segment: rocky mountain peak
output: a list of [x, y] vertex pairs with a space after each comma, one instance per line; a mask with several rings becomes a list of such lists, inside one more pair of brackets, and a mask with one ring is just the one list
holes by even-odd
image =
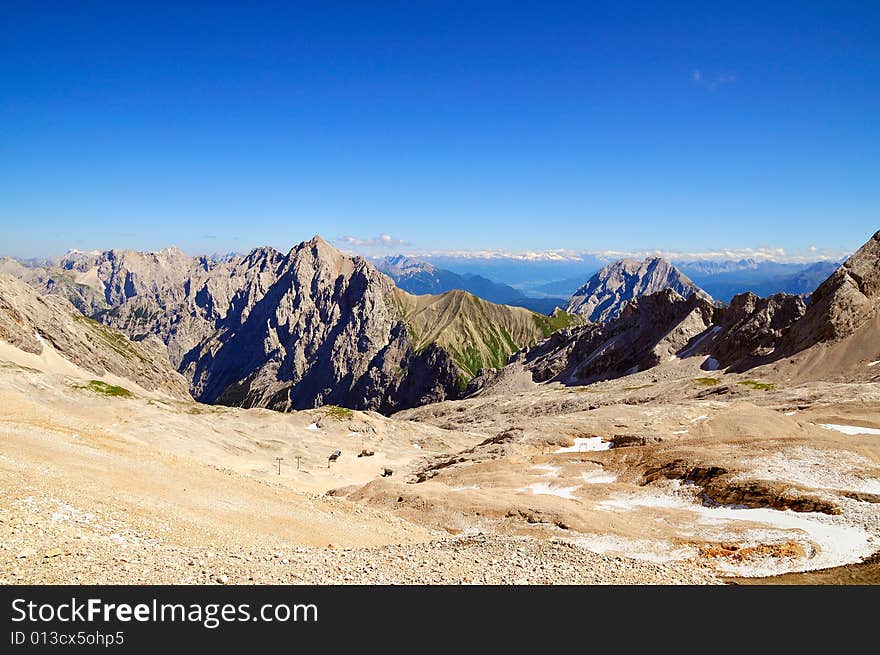
[[798, 351], [818, 343], [842, 340], [851, 335], [869, 320], [877, 314], [880, 303], [880, 231], [878, 231], [823, 282], [812, 295], [804, 317], [795, 324], [787, 336], [786, 345], [790, 351]]
[[386, 256], [377, 263], [377, 268], [393, 277], [422, 274], [433, 274], [438, 270], [431, 264], [421, 260], [403, 255]]
[[315, 235], [312, 239], [303, 242], [291, 249], [288, 259], [306, 266], [310, 265], [325, 270], [328, 274], [345, 275], [350, 275], [360, 261], [364, 261], [360, 257], [346, 255], [333, 246], [319, 235]]
[[572, 296], [566, 308], [566, 312], [584, 314], [592, 322], [605, 322], [620, 315], [627, 303], [638, 297], [654, 294], [667, 289], [672, 289], [685, 299], [697, 295], [707, 300], [712, 299], [673, 265], [663, 258], [655, 257], [640, 261], [629, 259], [619, 260], [608, 265], [599, 271]]

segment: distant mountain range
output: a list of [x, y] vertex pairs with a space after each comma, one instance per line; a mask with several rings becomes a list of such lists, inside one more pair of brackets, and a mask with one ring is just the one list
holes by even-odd
[[567, 301], [563, 298], [548, 298], [530, 297], [514, 287], [493, 281], [483, 276], [471, 273], [460, 274], [435, 266], [429, 262], [401, 255], [382, 258], [376, 262], [376, 267], [391, 278], [399, 288], [416, 295], [427, 294], [437, 294], [455, 290], [463, 290], [494, 303], [524, 307], [543, 314], [549, 314], [556, 306], [563, 307]]
[[721, 265], [717, 262], [687, 262], [678, 264], [679, 268], [710, 295], [727, 303], [736, 295], [747, 291], [762, 297], [778, 293], [811, 294], [841, 263], [834, 261], [821, 261], [809, 264], [782, 264], [770, 262], [754, 262], [747, 259], [736, 263], [726, 262]]
[[[808, 263], [783, 263], [742, 259], [744, 260], [695, 261], [673, 262], [679, 270], [715, 299], [728, 303], [737, 294], [751, 292], [763, 297], [777, 293], [809, 294], [840, 265], [840, 261], [820, 261]], [[543, 283], [520, 286], [521, 290], [529, 294], [540, 296], [566, 297], [572, 295], [599, 267], [579, 274]]]

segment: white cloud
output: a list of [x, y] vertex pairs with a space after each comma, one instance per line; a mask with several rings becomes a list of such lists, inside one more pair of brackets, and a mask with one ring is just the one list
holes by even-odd
[[758, 262], [799, 263], [813, 262], [823, 260], [836, 261], [851, 253], [836, 250], [812, 248], [803, 251], [791, 252], [779, 247], [721, 248], [692, 251], [662, 250], [579, 250], [561, 249], [518, 251], [494, 250], [465, 250], [461, 249], [441, 250], [405, 249], [400, 253], [414, 257], [446, 257], [456, 259], [468, 259], [561, 262], [567, 261], [574, 262], [590, 259], [596, 259], [609, 262], [621, 259], [640, 259], [660, 257], [678, 262], [695, 261], [726, 261], [753, 260]]
[[638, 250], [611, 249], [603, 250], [573, 249], [517, 250], [491, 249], [442, 249], [418, 248], [411, 243], [388, 234], [380, 234], [373, 237], [358, 237], [347, 235], [335, 239], [336, 244], [344, 250], [370, 257], [378, 257], [391, 254], [400, 254], [417, 258], [443, 258], [477, 260], [503, 260], [527, 262], [575, 262], [587, 260], [597, 260], [609, 262], [621, 259], [640, 259], [660, 257], [677, 262], [700, 261], [726, 261], [753, 260], [757, 262], [798, 263], [813, 262], [823, 260], [836, 261], [851, 253], [844, 251], [818, 248], [814, 245], [798, 251], [790, 252], [781, 247], [770, 246], [733, 248], [725, 247], [691, 251], [658, 249]]
[[727, 73], [722, 73], [711, 77], [707, 77], [698, 69], [694, 69], [691, 74], [691, 81], [696, 85], [711, 91], [715, 91], [721, 86], [726, 84], [733, 83], [736, 79], [735, 75]]
[[387, 249], [412, 245], [408, 242], [387, 234], [381, 234], [374, 237], [358, 237], [346, 235], [336, 239], [337, 243], [343, 244], [354, 248], [377, 249]]

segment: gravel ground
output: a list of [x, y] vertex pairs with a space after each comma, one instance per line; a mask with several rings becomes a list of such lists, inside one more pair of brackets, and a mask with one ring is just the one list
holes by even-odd
[[131, 529], [116, 517], [89, 513], [48, 496], [30, 496], [17, 499], [5, 499], [0, 510], [0, 584], [102, 584], [125, 583], [152, 584], [549, 584], [716, 584], [720, 582], [709, 570], [688, 562], [658, 564], [595, 554], [563, 541], [481, 535], [440, 539], [424, 543], [352, 549], [291, 547], [277, 550], [191, 547], [167, 544]]

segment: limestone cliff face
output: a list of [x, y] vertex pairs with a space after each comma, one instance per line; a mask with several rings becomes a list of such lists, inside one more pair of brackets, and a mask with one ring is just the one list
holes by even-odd
[[189, 258], [188, 266], [176, 265], [172, 273], [164, 272], [153, 278], [144, 272], [137, 274], [125, 273], [126, 278], [134, 280], [135, 294], [100, 316], [100, 320], [133, 335], [156, 334], [165, 342], [172, 362], [179, 367], [189, 353], [217, 331], [242, 324], [252, 309], [278, 280], [280, 266], [285, 258], [280, 252], [268, 247], [255, 249], [245, 256], [222, 262], [216, 262], [203, 258]]
[[295, 248], [279, 264], [276, 280], [255, 303], [242, 313], [240, 323], [223, 327], [185, 357], [181, 368], [192, 381], [193, 394], [202, 401], [285, 410], [328, 404], [386, 411], [455, 395], [459, 386], [455, 364], [447, 353], [435, 351], [415, 352], [404, 322], [393, 300], [394, 284], [363, 259], [347, 257], [318, 237]]
[[522, 363], [532, 374], [536, 382], [556, 380], [572, 384], [582, 384], [620, 376], [630, 372], [651, 368], [679, 352], [710, 327], [715, 310], [714, 306], [698, 295], [685, 298], [672, 289], [666, 289], [660, 292], [639, 298], [628, 303], [619, 317], [605, 324], [592, 324], [559, 331], [533, 348], [517, 356], [516, 361]]
[[602, 269], [573, 294], [566, 308], [567, 312], [585, 315], [591, 322], [606, 322], [619, 316], [627, 304], [637, 298], [654, 294], [670, 288], [685, 299], [696, 295], [707, 301], [711, 301], [710, 297], [669, 262], [661, 258], [655, 258], [642, 261], [624, 259], [610, 264]]
[[160, 341], [154, 337], [134, 342], [123, 333], [82, 316], [70, 302], [58, 296], [40, 294], [27, 284], [6, 274], [0, 274], [0, 339], [26, 352], [40, 355], [48, 343], [62, 357], [82, 368], [100, 376], [107, 372], [133, 381], [149, 391], [160, 391], [177, 398], [189, 398], [186, 381], [172, 366]]
[[738, 370], [744, 370], [776, 354], [787, 332], [795, 322], [803, 317], [806, 309], [803, 299], [799, 296], [781, 293], [764, 299], [748, 292], [734, 297], [729, 306], [717, 312], [716, 319], [719, 334], [712, 342], [710, 351], [722, 367], [734, 366]]
[[820, 343], [839, 341], [853, 334], [860, 328], [877, 316], [880, 303], [880, 231], [878, 231], [855, 253], [849, 258], [820, 285], [812, 295], [804, 317], [795, 324], [786, 336], [784, 347], [791, 352], [796, 352]]

